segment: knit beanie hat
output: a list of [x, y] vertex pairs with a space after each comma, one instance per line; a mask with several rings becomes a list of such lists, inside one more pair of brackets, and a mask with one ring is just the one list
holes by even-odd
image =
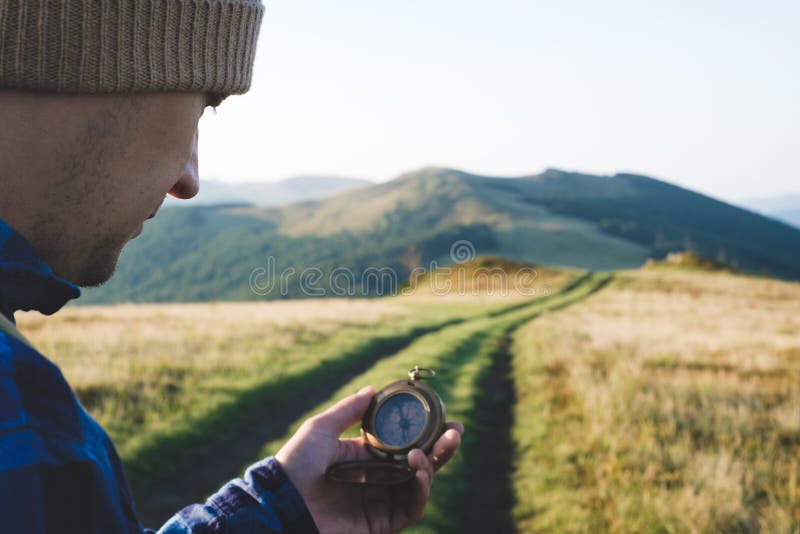
[[222, 95], [246, 93], [250, 86], [256, 45], [264, 8], [259, 0], [0, 0], [0, 88], [28, 89], [74, 93], [123, 93], [153, 91], [201, 92]]

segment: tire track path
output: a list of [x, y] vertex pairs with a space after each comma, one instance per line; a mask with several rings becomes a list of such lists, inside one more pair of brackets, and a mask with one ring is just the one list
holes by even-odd
[[514, 423], [513, 409], [517, 396], [511, 371], [512, 367], [511, 340], [515, 331], [544, 312], [563, 308], [580, 302], [603, 288], [611, 279], [611, 275], [591, 274], [582, 278], [559, 293], [541, 303], [501, 317], [485, 334], [486, 342], [491, 344], [481, 370], [475, 378], [474, 396], [463, 417], [467, 427], [461, 450], [454, 469], [444, 475], [449, 488], [445, 491], [434, 492], [432, 499], [434, 513], [429, 524], [413, 529], [414, 531], [444, 533], [504, 534], [516, 532], [512, 514], [515, 502], [515, 495], [512, 482], [514, 465], [514, 444], [512, 435]]
[[[228, 480], [242, 475], [243, 468], [257, 459], [266, 443], [282, 437], [300, 417], [327, 399], [356, 376], [368, 370], [380, 361], [401, 351], [420, 338], [436, 334], [446, 329], [485, 317], [481, 316], [451, 319], [428, 326], [414, 328], [405, 334], [374, 340], [349, 354], [322, 363], [309, 372], [287, 377], [278, 383], [270, 382], [245, 394], [213, 415], [214, 422], [209, 426], [217, 428], [213, 435], [204, 436], [202, 445], [192, 446], [178, 459], [159, 469], [156, 476], [140, 476], [134, 471], [131, 480], [137, 513], [144, 526], [150, 528], [158, 528], [174, 514], [188, 504], [202, 501]], [[490, 312], [485, 316], [494, 316], [519, 308], [520, 304], [515, 304], [503, 309]], [[156, 456], [163, 443], [156, 443], [144, 456]], [[147, 464], [147, 460], [139, 458], [136, 463]]]

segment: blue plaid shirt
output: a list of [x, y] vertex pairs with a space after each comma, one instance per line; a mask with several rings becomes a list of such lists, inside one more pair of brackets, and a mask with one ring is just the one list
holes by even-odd
[[[108, 435], [81, 405], [56, 365], [23, 342], [0, 331], [0, 531], [12, 533], [154, 533], [140, 525], [120, 459]], [[199, 533], [229, 533], [318, 532], [301, 497], [274, 458], [270, 457], [249, 466], [242, 479], [231, 480], [202, 504], [191, 504], [178, 512], [158, 530], [158, 534]], [[56, 276], [23, 237], [0, 220], [0, 313], [13, 322], [13, 313], [18, 310], [35, 310], [48, 315], [56, 312], [69, 300], [80, 296], [80, 288]]]

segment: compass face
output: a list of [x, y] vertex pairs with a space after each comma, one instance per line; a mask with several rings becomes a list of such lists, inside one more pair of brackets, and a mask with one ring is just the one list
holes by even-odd
[[414, 395], [407, 393], [398, 393], [390, 397], [382, 403], [375, 416], [375, 435], [385, 444], [394, 447], [402, 447], [411, 444], [419, 437], [423, 430], [428, 416], [422, 401]]

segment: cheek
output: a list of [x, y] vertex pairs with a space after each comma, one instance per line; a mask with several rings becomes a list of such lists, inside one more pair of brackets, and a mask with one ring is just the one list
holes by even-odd
[[135, 142], [136, 154], [131, 160], [134, 179], [145, 185], [145, 187], [152, 190], [152, 194], [160, 197], [164, 195], [179, 181], [183, 181], [188, 173], [197, 175], [198, 167], [195, 148], [196, 144], [197, 120], [195, 116], [180, 117], [170, 121], [159, 120], [151, 122], [151, 127]]
[[147, 137], [142, 140], [141, 150], [140, 171], [155, 175], [156, 179], [160, 181], [162, 186], [174, 183], [185, 170], [192, 153], [194, 131], [191, 124], [173, 127]]

